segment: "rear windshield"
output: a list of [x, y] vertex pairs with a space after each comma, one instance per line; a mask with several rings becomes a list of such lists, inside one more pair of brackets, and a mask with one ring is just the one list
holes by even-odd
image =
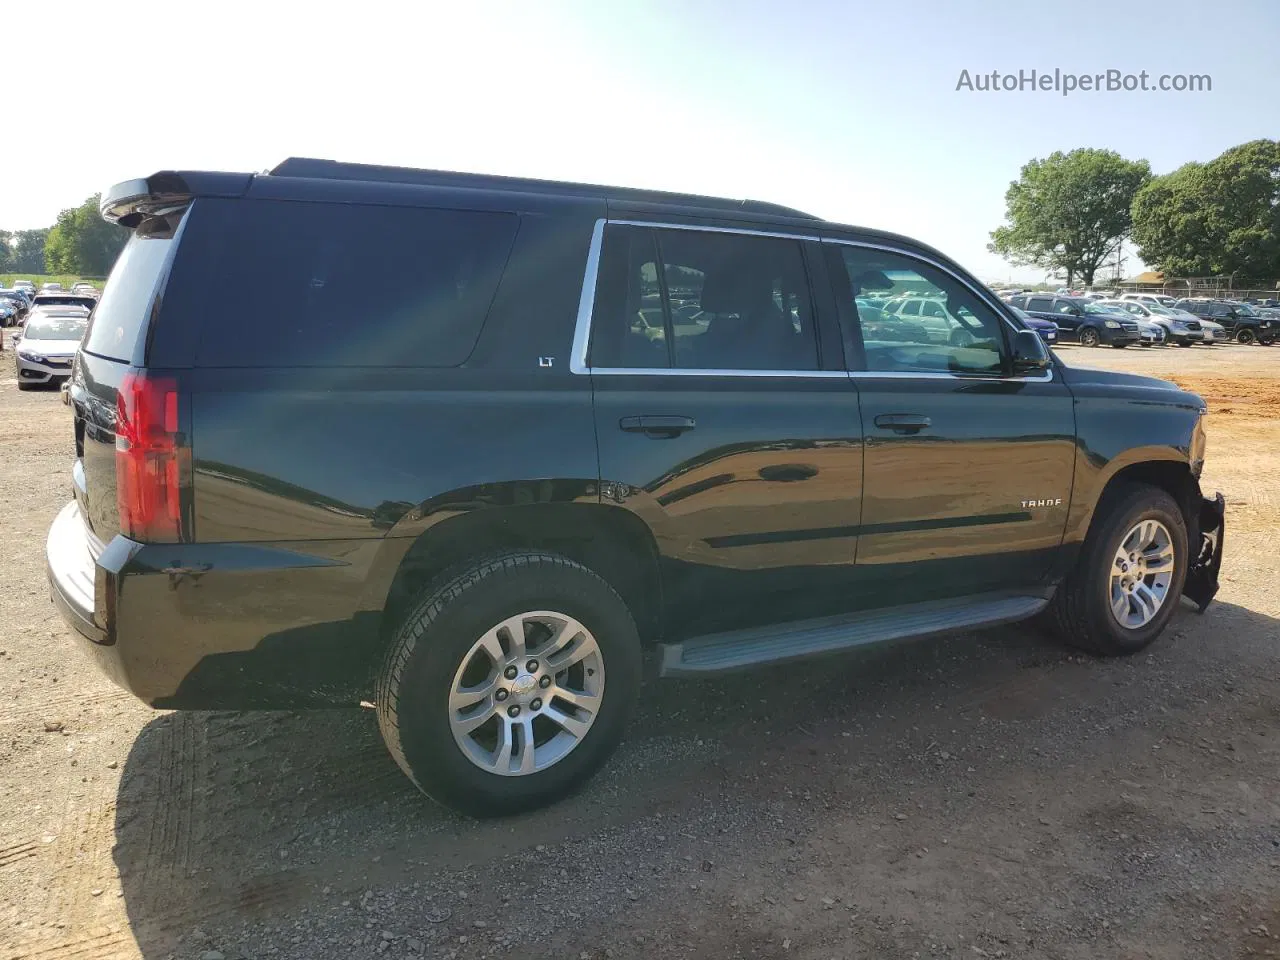
[[94, 310], [83, 348], [89, 353], [124, 362], [132, 362], [138, 345], [145, 335], [155, 298], [176, 242], [174, 224], [163, 220], [149, 220], [138, 226], [117, 259], [99, 299], [83, 298]]
[[41, 294], [34, 298], [34, 307], [71, 306], [84, 307], [91, 310], [96, 304], [96, 299], [87, 296], [67, 294], [63, 295], [55, 294]]
[[[473, 350], [515, 237], [517, 216], [507, 213], [267, 200], [235, 201], [220, 258], [210, 277], [209, 314], [205, 316], [197, 360], [204, 367], [408, 366], [443, 367], [460, 365]], [[235, 287], [235, 298], [219, 297], [216, 292]]]
[[68, 317], [43, 315], [31, 320], [24, 329], [23, 338], [29, 340], [66, 340], [79, 341], [85, 333], [87, 322], [86, 317]]

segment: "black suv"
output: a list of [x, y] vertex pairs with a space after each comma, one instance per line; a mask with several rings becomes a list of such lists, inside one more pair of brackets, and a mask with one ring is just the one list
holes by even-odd
[[1198, 317], [1219, 323], [1225, 328], [1228, 334], [1241, 344], [1257, 343], [1266, 346], [1272, 345], [1280, 334], [1280, 324], [1261, 314], [1248, 304], [1222, 300], [1184, 299], [1176, 302], [1175, 308], [1194, 314]]
[[[104, 215], [132, 233], [92, 317], [69, 387], [75, 426], [74, 497], [52, 524], [46, 549], [54, 602], [113, 679], [156, 708], [234, 708], [373, 703], [394, 760], [431, 797], [478, 814], [508, 813], [551, 801], [584, 781], [617, 745], [646, 661], [664, 676], [693, 677], [902, 638], [1044, 616], [1067, 641], [1101, 654], [1130, 654], [1156, 639], [1184, 593], [1203, 609], [1214, 595], [1221, 552], [1222, 500], [1200, 496], [1204, 402], [1162, 380], [1064, 367], [986, 288], [941, 253], [908, 238], [840, 225], [764, 203], [292, 159], [265, 175], [169, 172], [115, 186], [101, 203]], [[943, 305], [936, 324], [863, 323], [861, 306], [907, 294]], [[233, 282], [249, 293], [230, 308], [219, 293]]]
[[1093, 347], [1102, 344], [1120, 348], [1141, 342], [1139, 322], [1114, 308], [1098, 306], [1091, 299], [1049, 294], [1024, 294], [1010, 298], [1009, 303], [1038, 318], [1055, 322], [1059, 327], [1062, 337], [1075, 340], [1083, 346]]

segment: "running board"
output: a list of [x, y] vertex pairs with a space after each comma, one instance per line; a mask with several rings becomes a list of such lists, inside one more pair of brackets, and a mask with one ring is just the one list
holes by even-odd
[[700, 636], [662, 645], [661, 677], [697, 676], [747, 668], [757, 665], [846, 650], [871, 644], [1015, 622], [1034, 616], [1050, 602], [1043, 596], [995, 593], [887, 608]]

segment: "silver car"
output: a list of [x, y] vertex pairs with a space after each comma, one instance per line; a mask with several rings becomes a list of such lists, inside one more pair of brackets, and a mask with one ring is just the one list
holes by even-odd
[[48, 308], [32, 315], [16, 342], [15, 359], [18, 387], [22, 391], [35, 386], [58, 382], [70, 376], [72, 363], [87, 326], [88, 312], [80, 308]]

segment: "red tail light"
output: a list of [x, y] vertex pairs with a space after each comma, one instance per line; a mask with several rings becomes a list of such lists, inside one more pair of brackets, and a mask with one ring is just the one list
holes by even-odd
[[182, 479], [180, 463], [178, 391], [174, 380], [148, 378], [145, 374], [126, 374], [120, 386], [117, 398], [116, 447], [115, 462], [120, 529], [125, 536], [141, 542], [173, 542], [180, 540], [181, 528], [180, 488]]

